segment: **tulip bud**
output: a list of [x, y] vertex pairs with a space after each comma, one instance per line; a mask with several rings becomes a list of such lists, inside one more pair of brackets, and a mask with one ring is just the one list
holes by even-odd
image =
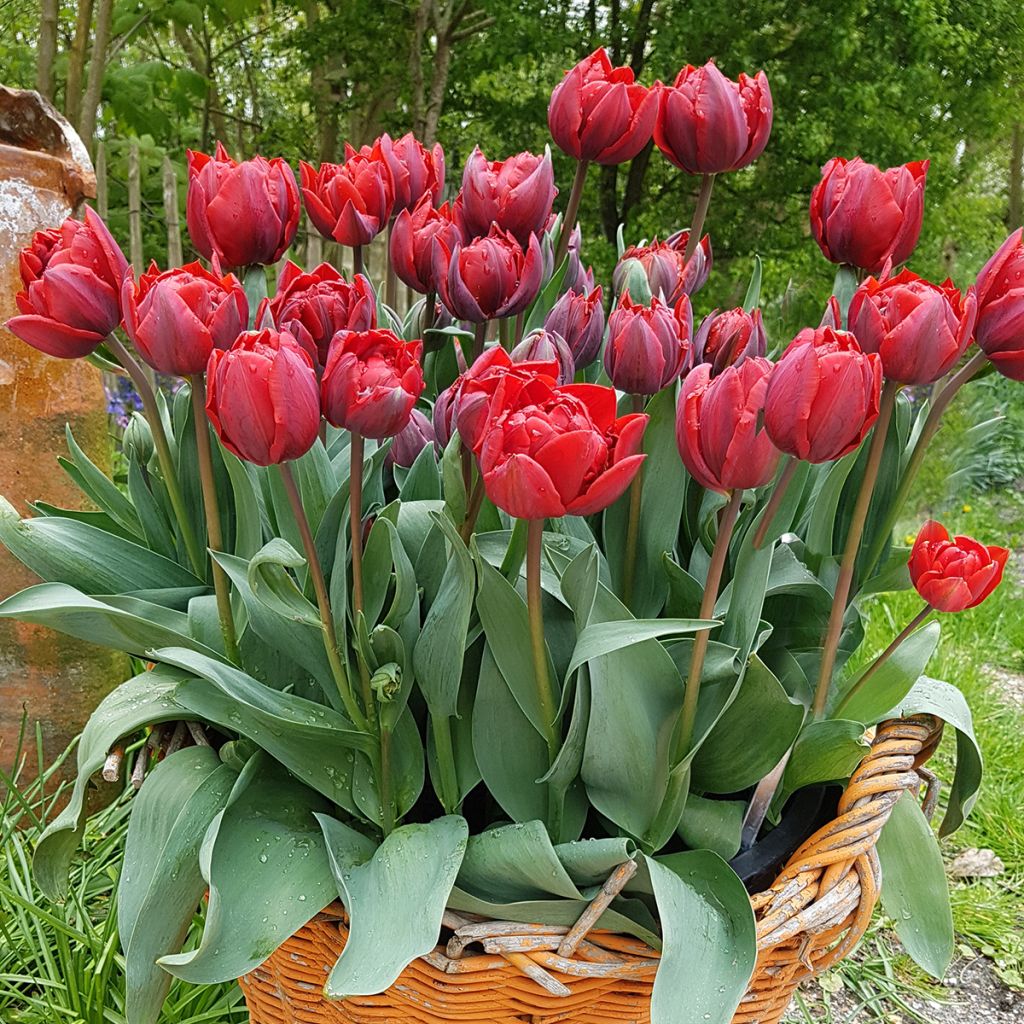
[[823, 167], [821, 180], [811, 193], [810, 220], [813, 235], [826, 258], [834, 263], [851, 265], [877, 275], [888, 260], [897, 265], [907, 260], [917, 243], [922, 224], [925, 183], [929, 161], [912, 162], [883, 171], [858, 157], [849, 161], [836, 156]]
[[461, 231], [453, 221], [451, 209], [447, 203], [434, 210], [430, 197], [425, 194], [411, 211], [403, 210], [395, 220], [390, 239], [390, 260], [395, 273], [408, 287], [422, 294], [436, 290], [433, 262], [433, 238], [438, 237], [443, 239], [449, 251], [462, 241]]
[[912, 583], [927, 604], [939, 611], [956, 612], [975, 607], [987, 598], [1000, 583], [1009, 552], [1006, 548], [984, 545], [970, 537], [957, 536], [951, 540], [947, 530], [937, 522], [928, 521], [922, 527], [913, 546], [908, 564]]
[[683, 294], [692, 295], [703, 287], [709, 276], [713, 260], [709, 236], [705, 234], [688, 264], [683, 261], [689, 236], [689, 230], [676, 233], [663, 243], [655, 238], [649, 245], [632, 246], [625, 250], [613, 272], [613, 286], [617, 294], [636, 289], [629, 283], [635, 275], [646, 284], [652, 296], [656, 296], [673, 306]]
[[394, 199], [393, 215], [415, 207], [423, 196], [429, 196], [431, 203], [436, 203], [440, 197], [444, 186], [445, 170], [445, 160], [441, 145], [437, 142], [429, 151], [409, 132], [397, 140], [393, 140], [386, 133], [379, 138], [380, 152], [391, 173]]
[[512, 316], [524, 311], [537, 295], [541, 284], [542, 261], [538, 239], [532, 234], [525, 253], [511, 235], [492, 224], [489, 234], [462, 245], [457, 243], [451, 248], [440, 235], [433, 238], [433, 261], [435, 282], [445, 306], [456, 318], [474, 323]]
[[260, 156], [241, 162], [234, 161], [219, 142], [214, 157], [188, 150], [188, 188], [186, 218], [189, 234], [197, 250], [208, 260], [216, 257], [223, 268], [235, 268], [255, 264], [271, 265], [280, 259], [296, 235], [300, 212], [300, 201], [294, 173], [282, 158], [267, 160]]
[[121, 284], [127, 268], [127, 261], [102, 219], [88, 207], [83, 222], [68, 218], [59, 229], [38, 232], [19, 256], [19, 267], [24, 289], [15, 296], [19, 314], [7, 321], [7, 328], [24, 342], [49, 355], [69, 359], [83, 357], [92, 353], [121, 322], [120, 296]]
[[363, 436], [379, 440], [397, 435], [408, 423], [414, 406], [425, 386], [420, 361], [422, 353], [422, 341], [404, 342], [389, 330], [376, 329], [362, 332], [342, 331], [332, 341], [322, 383], [322, 403], [325, 417], [332, 424]]
[[919, 385], [931, 384], [943, 376], [956, 364], [971, 340], [977, 313], [977, 299], [972, 285], [963, 299], [950, 280], [936, 286], [905, 269], [898, 276], [881, 282], [869, 277], [856, 291], [850, 304], [848, 322], [863, 350], [881, 354], [885, 377], [901, 383]]
[[680, 300], [678, 318], [671, 308], [656, 297], [652, 299], [650, 307], [633, 304], [626, 293], [608, 320], [608, 339], [604, 354], [604, 364], [607, 375], [618, 390], [635, 395], [653, 395], [671, 383], [680, 375], [689, 355], [692, 332], [692, 314], [688, 297], [684, 295]]
[[702, 487], [723, 492], [764, 486], [774, 477], [780, 455], [764, 428], [763, 415], [766, 391], [773, 364], [763, 357], [752, 357], [712, 378], [710, 365], [703, 363], [697, 366], [684, 378], [677, 415], [676, 438], [683, 463], [690, 474]]
[[636, 84], [631, 66], [614, 68], [603, 46], [571, 69], [553, 91], [548, 110], [548, 125], [553, 139], [561, 150], [576, 159], [607, 165], [621, 164], [635, 158], [651, 139], [658, 103], [656, 90]]
[[566, 340], [576, 368], [582, 369], [592, 363], [599, 353], [604, 334], [605, 318], [602, 302], [602, 290], [599, 285], [588, 294], [570, 290], [563, 293], [545, 318], [544, 329], [556, 333]]
[[561, 335], [544, 329], [532, 331], [510, 353], [513, 362], [553, 362], [558, 365], [557, 382], [561, 384], [572, 383], [575, 373], [575, 367], [572, 354], [566, 341]]
[[385, 458], [385, 464], [405, 468], [411, 468], [423, 449], [434, 443], [435, 437], [431, 421], [426, 415], [417, 408], [413, 408], [409, 421], [395, 436]]
[[771, 441], [782, 451], [802, 460], [818, 464], [840, 458], [859, 446], [877, 419], [882, 378], [882, 360], [877, 354], [863, 352], [852, 334], [827, 328], [816, 330], [809, 328], [800, 332], [777, 363], [770, 377], [766, 394], [764, 424]]
[[986, 264], [978, 276], [976, 285], [978, 305], [976, 336], [978, 345], [988, 356], [995, 368], [1009, 379], [1024, 381], [1024, 244], [1022, 240], [1022, 229], [1017, 228]]
[[133, 411], [124, 430], [122, 441], [122, 449], [127, 459], [135, 461], [141, 465], [146, 465], [153, 456], [155, 449], [151, 430], [147, 421], [143, 415]]
[[766, 146], [772, 125], [773, 107], [771, 92], [764, 72], [759, 70], [753, 78], [741, 73], [737, 82], [728, 78], [709, 60], [702, 68], [689, 65], [681, 69], [672, 87], [663, 86], [653, 135], [656, 144], [670, 161], [689, 174], [715, 174], [742, 169], [759, 157]]
[[755, 309], [751, 314], [738, 307], [731, 310], [721, 312], [714, 310], [703, 319], [694, 339], [693, 354], [693, 364], [706, 363], [711, 366], [713, 377], [730, 365], [737, 365], [747, 358], [765, 356], [767, 349], [767, 340], [760, 309]]
[[550, 216], [556, 192], [550, 151], [546, 149], [543, 158], [527, 152], [514, 155], [503, 161], [488, 162], [478, 146], [473, 151], [465, 167], [462, 183], [461, 200], [457, 208], [464, 237], [468, 239], [486, 235], [494, 223], [513, 236], [522, 247], [526, 247], [532, 234], [541, 236]]

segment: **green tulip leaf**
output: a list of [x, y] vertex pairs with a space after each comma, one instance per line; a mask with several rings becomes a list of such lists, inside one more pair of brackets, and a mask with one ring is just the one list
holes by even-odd
[[147, 547], [153, 552], [173, 560], [177, 558], [173, 524], [165, 507], [150, 488], [155, 484], [152, 477], [147, 478], [138, 461], [129, 458], [127, 474], [128, 493], [138, 516]]
[[866, 739], [864, 726], [858, 722], [840, 719], [828, 719], [808, 723], [798, 737], [785, 770], [782, 783], [774, 802], [774, 810], [779, 811], [792, 794], [806, 787], [823, 783], [846, 781], [867, 753], [870, 745]]
[[763, 264], [760, 256], [755, 254], [754, 259], [754, 265], [747, 291], [743, 303], [743, 308], [747, 313], [751, 313], [759, 306], [762, 281]]
[[[390, 771], [392, 791], [396, 808], [396, 815], [399, 819], [409, 812], [421, 794], [425, 778], [425, 753], [418, 727], [410, 709], [406, 707], [390, 735]], [[383, 825], [383, 814], [378, 781], [367, 754], [360, 754], [355, 761], [352, 783], [352, 794], [359, 812], [363, 817], [379, 826]]]
[[72, 459], [58, 458], [62, 467], [86, 495], [100, 508], [132, 535], [141, 539], [143, 532], [135, 509], [130, 501], [98, 466], [92, 462], [78, 444], [68, 423], [65, 429], [66, 442]]
[[249, 587], [255, 598], [267, 608], [283, 618], [320, 628], [320, 617], [317, 609], [302, 593], [287, 569], [306, 568], [306, 558], [281, 538], [275, 538], [263, 546], [249, 562], [247, 571]]
[[690, 792], [676, 832], [691, 850], [710, 850], [727, 861], [740, 852], [742, 825], [747, 806], [745, 801], [708, 799]]

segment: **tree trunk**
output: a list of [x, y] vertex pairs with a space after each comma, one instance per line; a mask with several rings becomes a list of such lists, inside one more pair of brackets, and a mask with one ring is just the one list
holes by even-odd
[[601, 223], [606, 239], [614, 244], [616, 240], [619, 221], [619, 214], [617, 204], [617, 198], [618, 166], [602, 166], [599, 181], [599, 210]]
[[80, 0], [77, 10], [75, 34], [69, 55], [64, 108], [65, 116], [72, 125], [79, 129], [82, 106], [82, 88], [90, 41], [93, 6], [93, 0]]
[[92, 49], [88, 72], [88, 78], [82, 106], [79, 133], [92, 154], [95, 148], [95, 131], [99, 104], [101, 99], [103, 79], [106, 67], [107, 51], [110, 34], [113, 0], [98, 0]]
[[421, 0], [416, 4], [410, 48], [410, 108], [413, 133], [419, 138], [422, 138], [425, 126], [425, 90], [423, 70], [423, 47], [432, 6], [431, 0]]
[[57, 50], [57, 40], [59, 5], [58, 0], [42, 0], [41, 6], [36, 73], [36, 90], [45, 97], [52, 100], [54, 93], [54, 66]]
[[644, 148], [633, 160], [630, 165], [621, 206], [620, 219], [624, 225], [628, 225], [631, 211], [641, 203], [644, 193], [645, 176], [654, 146], [653, 139]]
[[[329, 62], [331, 57], [324, 57], [312, 65], [310, 72], [310, 81], [317, 121], [319, 163], [333, 162], [337, 159], [339, 135], [338, 104], [333, 100]], [[320, 17], [319, 0], [307, 0], [304, 4], [306, 27], [311, 35], [315, 33]]]
[[429, 147], [436, 141], [437, 131], [446, 92], [451, 60], [451, 34], [453, 27], [453, 0], [443, 1], [440, 9], [435, 8], [436, 47], [428, 99], [425, 111], [422, 142]]
[[209, 137], [209, 128], [211, 124], [217, 140], [228, 142], [228, 130], [210, 56], [185, 26], [175, 25], [175, 38], [187, 56], [194, 70], [205, 78], [207, 85], [206, 101], [204, 107], [203, 149], [208, 152], [212, 147], [212, 141]]
[[1013, 126], [1009, 175], [1007, 226], [1011, 231], [1022, 225], [1022, 200], [1024, 200], [1022, 176], [1024, 176], [1024, 125], [1017, 121]]

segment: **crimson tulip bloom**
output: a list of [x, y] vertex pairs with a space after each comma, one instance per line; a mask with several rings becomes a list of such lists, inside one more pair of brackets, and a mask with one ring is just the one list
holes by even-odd
[[577, 368], [581, 369], [592, 363], [599, 353], [604, 334], [605, 316], [602, 301], [602, 288], [598, 286], [587, 294], [572, 290], [563, 292], [544, 320], [544, 329], [557, 334], [565, 339]]
[[526, 152], [510, 156], [506, 160], [489, 162], [480, 149], [475, 147], [465, 166], [457, 214], [460, 218], [463, 234], [467, 239], [487, 235], [493, 223], [510, 234], [525, 248], [532, 234], [541, 236], [552, 212], [552, 205], [556, 193], [550, 151], [546, 150], [543, 157]]
[[515, 387], [507, 377], [494, 395], [480, 446], [479, 460], [486, 494], [497, 507], [517, 518], [535, 520], [571, 515], [591, 515], [609, 506], [625, 492], [645, 457], [640, 451], [647, 415], [633, 414], [616, 418], [616, 395], [612, 388], [584, 384], [558, 387]]
[[807, 328], [798, 334], [776, 365], [769, 379], [765, 400], [765, 428], [773, 444], [782, 451], [799, 459], [815, 463], [835, 460], [857, 448], [877, 420], [882, 379], [882, 360], [877, 354], [863, 352], [853, 335], [844, 331]]
[[651, 139], [658, 104], [657, 91], [637, 84], [631, 66], [613, 67], [606, 50], [601, 47], [570, 70], [553, 91], [548, 110], [548, 123], [551, 136], [562, 151], [577, 159], [607, 165], [621, 164], [634, 158]]
[[559, 384], [572, 383], [575, 373], [575, 366], [572, 354], [566, 341], [561, 335], [544, 329], [539, 329], [532, 332], [513, 348], [510, 354], [513, 362], [548, 363], [554, 362], [558, 367], [556, 379]]
[[390, 170], [393, 186], [393, 215], [415, 207], [423, 196], [429, 196], [432, 203], [437, 203], [443, 190], [445, 174], [445, 159], [441, 145], [437, 142], [429, 151], [409, 132], [397, 140], [392, 140], [386, 132], [379, 138], [380, 154]]
[[256, 324], [262, 323], [262, 310], [268, 310], [273, 323], [278, 329], [288, 331], [309, 354], [319, 369], [326, 364], [331, 340], [339, 330], [365, 331], [376, 327], [376, 299], [369, 281], [362, 275], [355, 275], [351, 283], [347, 282], [339, 271], [329, 264], [323, 263], [307, 273], [289, 260], [281, 272], [275, 297], [264, 302]]
[[969, 537], [958, 535], [951, 540], [948, 531], [936, 521], [928, 521], [922, 526], [911, 552], [908, 564], [913, 585], [929, 606], [943, 612], [956, 612], [977, 606], [991, 594], [1000, 582], [1009, 553], [1006, 548], [984, 545]]
[[976, 284], [978, 307], [976, 334], [977, 343], [1000, 373], [1014, 380], [1024, 380], [1024, 244], [1022, 240], [1022, 229], [1018, 228], [1006, 240], [979, 273]]
[[17, 337], [46, 354], [60, 358], [72, 359], [90, 355], [118, 325], [121, 319], [120, 295], [122, 282], [128, 266], [126, 259], [101, 218], [92, 209], [86, 208], [84, 222], [68, 218], [60, 228], [37, 232], [29, 245], [19, 254], [19, 267], [24, 289], [15, 296], [19, 314], [8, 320], [6, 326]]
[[674, 165], [691, 174], [714, 174], [738, 170], [752, 163], [764, 150], [772, 127], [773, 103], [768, 81], [763, 71], [758, 71], [753, 78], [741, 73], [737, 82], [728, 78], [709, 60], [702, 68], [689, 65], [681, 69], [672, 87], [663, 86], [653, 134], [656, 145]]
[[239, 162], [233, 160], [219, 141], [213, 156], [189, 150], [186, 218], [189, 234], [197, 250], [207, 259], [217, 258], [223, 268], [233, 268], [256, 264], [268, 265], [279, 261], [295, 237], [300, 214], [300, 199], [293, 170], [282, 158], [266, 159], [261, 156]]
[[385, 464], [407, 468], [411, 468], [423, 449], [435, 442], [435, 436], [431, 420], [420, 409], [412, 408], [409, 421], [395, 436], [385, 458]]
[[364, 147], [358, 152], [346, 143], [346, 155], [344, 164], [323, 163], [317, 171], [308, 163], [300, 162], [302, 189], [309, 217], [322, 236], [353, 248], [367, 244], [385, 228], [391, 215], [394, 201], [394, 185], [391, 171], [378, 141], [371, 147]]
[[324, 415], [335, 427], [342, 427], [362, 436], [379, 440], [396, 435], [408, 424], [413, 407], [423, 391], [424, 383], [421, 364], [422, 341], [404, 342], [389, 330], [376, 329], [367, 331], [341, 331], [333, 340], [324, 373], [321, 392]]
[[693, 349], [693, 364], [706, 363], [711, 366], [713, 377], [729, 366], [740, 364], [746, 358], [764, 356], [767, 350], [767, 339], [760, 308], [750, 312], [739, 307], [725, 311], [712, 310], [702, 321], [695, 335]]
[[513, 237], [493, 224], [489, 233], [464, 245], [457, 243], [451, 248], [439, 234], [433, 241], [434, 275], [438, 291], [446, 308], [458, 319], [479, 323], [492, 319], [513, 316], [525, 310], [537, 295], [541, 284], [542, 258], [536, 235], [531, 235], [525, 253]]
[[608, 319], [608, 339], [604, 353], [604, 367], [609, 378], [618, 390], [634, 395], [653, 395], [674, 381], [681, 373], [689, 356], [692, 331], [692, 314], [688, 297], [683, 295], [676, 312], [655, 296], [648, 307], [632, 303], [627, 291]]
[[698, 365], [684, 378], [676, 424], [676, 437], [683, 463], [692, 477], [703, 487], [721, 492], [765, 486], [773, 477], [780, 455], [763, 425], [764, 403], [773, 364], [763, 357], [752, 357], [712, 378], [711, 367], [705, 363]]
[[203, 373], [213, 349], [227, 349], [248, 326], [248, 301], [242, 284], [232, 275], [217, 277], [195, 262], [161, 273], [154, 262], [136, 285], [130, 271], [125, 277], [122, 288], [122, 301], [125, 330], [143, 359], [151, 366], [164, 373], [186, 376]]
[[320, 421], [319, 387], [311, 358], [288, 332], [266, 329], [242, 333], [228, 350], [215, 349], [211, 354], [207, 369], [207, 415], [223, 445], [242, 460], [264, 466], [297, 459], [311, 448], [317, 437]]
[[693, 295], [702, 288], [707, 281], [713, 264], [713, 256], [709, 235], [704, 235], [688, 264], [683, 260], [689, 237], [689, 229], [674, 233], [664, 242], [659, 242], [656, 237], [649, 245], [632, 246], [625, 250], [613, 272], [613, 285], [617, 293], [628, 287], [628, 280], [633, 268], [639, 265], [648, 282], [652, 294], [673, 305], [684, 295]]
[[436, 209], [432, 206], [430, 195], [424, 195], [411, 211], [405, 209], [400, 212], [393, 225], [389, 248], [391, 264], [398, 278], [417, 293], [425, 294], [436, 290], [433, 260], [433, 238], [440, 237], [449, 251], [462, 241], [461, 231], [454, 221], [451, 209], [447, 203]]
[[972, 339], [977, 312], [977, 301], [973, 286], [963, 298], [949, 279], [941, 285], [933, 284], [906, 269], [897, 276], [881, 282], [869, 277], [856, 291], [849, 307], [848, 324], [864, 351], [881, 354], [885, 377], [901, 383], [919, 385], [931, 384], [947, 373], [957, 362]]
[[822, 178], [812, 191], [810, 206], [810, 220], [813, 235], [826, 258], [834, 263], [851, 265], [877, 275], [887, 262], [897, 265], [906, 261], [916, 245], [921, 231], [924, 193], [929, 160], [914, 162], [884, 170], [857, 157], [849, 161], [836, 156], [822, 168]]

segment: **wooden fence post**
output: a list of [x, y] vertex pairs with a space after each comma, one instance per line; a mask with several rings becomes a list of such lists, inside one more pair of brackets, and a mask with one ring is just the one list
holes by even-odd
[[133, 139], [129, 144], [128, 167], [128, 210], [129, 232], [129, 258], [137, 276], [141, 275], [144, 269], [144, 260], [141, 221], [141, 190], [138, 141]]
[[163, 197], [167, 234], [167, 246], [168, 268], [181, 266], [183, 260], [181, 231], [179, 217], [177, 180], [175, 171], [169, 157], [165, 154], [163, 161]]

